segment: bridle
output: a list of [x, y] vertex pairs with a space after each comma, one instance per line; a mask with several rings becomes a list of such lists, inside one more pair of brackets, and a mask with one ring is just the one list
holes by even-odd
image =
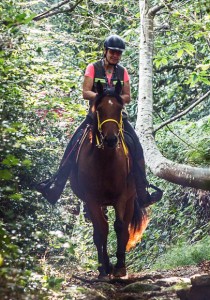
[[96, 111], [97, 117], [98, 129], [99, 133], [103, 134], [102, 133], [102, 127], [105, 123], [112, 122], [116, 123], [118, 127], [119, 131], [119, 132], [123, 130], [122, 114], [121, 112], [120, 121], [118, 122], [117, 120], [110, 118], [107, 119], [101, 122], [100, 119], [99, 113], [100, 112]]
[[119, 146], [119, 142], [121, 142], [123, 148], [126, 156], [128, 155], [128, 149], [126, 145], [123, 130], [123, 126], [122, 111], [121, 114], [119, 123], [117, 120], [111, 118], [105, 119], [105, 120], [101, 122], [100, 119], [99, 113], [96, 109], [97, 121], [98, 127], [98, 131], [100, 136], [99, 138], [97, 134], [96, 135], [96, 146], [99, 148], [104, 149], [104, 136], [102, 131], [102, 127], [105, 123], [112, 122], [116, 124], [117, 124], [118, 128], [118, 138], [119, 136], [118, 143], [118, 148]]

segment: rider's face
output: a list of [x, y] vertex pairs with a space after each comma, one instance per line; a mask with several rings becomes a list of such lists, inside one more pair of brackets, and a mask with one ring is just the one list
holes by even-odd
[[116, 50], [108, 49], [106, 53], [106, 57], [108, 62], [111, 64], [117, 64], [120, 60], [122, 55], [122, 51]]

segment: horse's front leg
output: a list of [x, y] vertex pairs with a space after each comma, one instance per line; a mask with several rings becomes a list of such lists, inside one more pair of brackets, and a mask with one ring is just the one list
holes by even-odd
[[103, 255], [105, 270], [106, 274], [107, 274], [111, 275], [113, 272], [113, 266], [110, 262], [109, 256], [107, 250], [107, 240], [103, 246]]
[[125, 257], [126, 245], [129, 237], [128, 228], [123, 220], [117, 217], [114, 224], [114, 228], [117, 236], [117, 253], [116, 251], [117, 262], [115, 266], [113, 275], [116, 277], [122, 277], [126, 275]]
[[126, 275], [126, 269], [125, 258], [126, 246], [128, 242], [129, 238], [129, 231], [128, 229], [131, 222], [132, 217], [133, 213], [133, 205], [131, 200], [131, 202], [127, 201], [123, 206], [123, 201], [121, 201], [119, 207], [118, 205], [115, 209], [116, 213], [116, 219], [114, 224], [114, 228], [117, 236], [117, 251], [116, 255], [117, 259], [117, 263], [116, 263], [113, 275], [116, 277], [122, 277]]
[[87, 203], [87, 204], [93, 226], [93, 240], [95, 245], [96, 245], [98, 256], [98, 262], [99, 266], [98, 268], [99, 274], [99, 278], [101, 279], [106, 278], [109, 273], [110, 270], [109, 265], [109, 258], [107, 252], [107, 245], [108, 227], [108, 223], [103, 212], [102, 208], [98, 204], [90, 202]]

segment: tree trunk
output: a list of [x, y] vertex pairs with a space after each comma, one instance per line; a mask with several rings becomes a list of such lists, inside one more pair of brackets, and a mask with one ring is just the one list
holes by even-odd
[[209, 190], [210, 192], [210, 168], [202, 168], [192, 167], [187, 165], [179, 164], [168, 159], [163, 156], [158, 149], [153, 136], [153, 89], [152, 82], [153, 72], [152, 68], [153, 50], [153, 22], [155, 14], [161, 7], [148, 8], [148, 0], [139, 0], [141, 20], [140, 56], [139, 81], [139, 90], [138, 113], [137, 117], [136, 130], [141, 142], [144, 152], [146, 163], [153, 173], [159, 177], [171, 182], [184, 186], [193, 187], [198, 189]]

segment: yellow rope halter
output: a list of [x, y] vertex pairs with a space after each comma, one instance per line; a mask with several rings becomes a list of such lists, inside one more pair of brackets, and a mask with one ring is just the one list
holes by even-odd
[[[102, 132], [102, 125], [108, 122], [113, 122], [117, 124], [119, 131], [119, 135], [124, 152], [127, 157], [128, 155], [128, 149], [126, 144], [125, 141], [123, 130], [123, 123], [122, 114], [121, 112], [120, 122], [116, 121], [118, 120], [112, 119], [110, 118], [105, 120], [102, 122], [100, 122], [99, 113], [100, 112], [96, 111], [97, 115], [98, 126], [98, 130], [101, 134]], [[96, 143], [98, 147], [100, 144], [98, 136], [96, 134]]]

